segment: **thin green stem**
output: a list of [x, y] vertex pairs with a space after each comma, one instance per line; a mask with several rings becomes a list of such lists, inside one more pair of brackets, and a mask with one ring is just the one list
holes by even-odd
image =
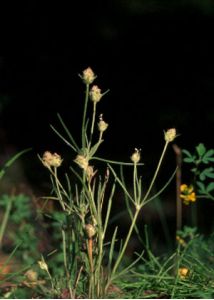
[[[126, 237], [126, 239], [123, 245], [121, 252], [120, 252], [118, 257], [113, 268], [111, 276], [113, 278], [120, 264], [123, 257], [129, 241], [133, 230], [139, 213], [140, 211], [140, 207], [137, 206], [136, 209], [133, 219], [132, 218], [132, 223], [129, 229], [129, 231]], [[109, 281], [108, 286], [110, 283]]]
[[166, 141], [160, 158], [156, 169], [153, 177], [149, 187], [142, 201], [143, 202], [145, 202], [147, 199], [153, 187], [155, 181], [157, 177], [158, 173], [160, 169], [161, 163], [162, 165], [163, 158], [165, 154], [167, 147], [169, 143], [169, 142]]
[[63, 211], [67, 210], [65, 208], [64, 201], [63, 201], [59, 185], [59, 181], [57, 175], [57, 169], [58, 168], [54, 167], [54, 175], [57, 191], [57, 192], [60, 204], [61, 204]]
[[134, 163], [133, 177], [133, 181], [134, 195], [134, 199], [135, 203], [138, 203], [137, 190], [137, 165], [138, 164]]
[[96, 278], [95, 287], [97, 287], [97, 297], [99, 297], [99, 292], [100, 288], [99, 286], [102, 281], [101, 274], [102, 265], [103, 251], [103, 244], [104, 234], [102, 229], [98, 227], [98, 256], [96, 270], [96, 275], [95, 273]]
[[63, 251], [64, 265], [66, 274], [67, 286], [67, 287], [69, 291], [71, 299], [73, 295], [72, 290], [70, 284], [70, 274], [68, 268], [67, 256], [66, 249], [66, 239], [65, 232], [66, 231], [62, 230], [63, 247]]
[[82, 147], [84, 150], [86, 145], [85, 142], [85, 135], [86, 125], [85, 127], [86, 123], [86, 115], [88, 103], [89, 95], [89, 84], [86, 84], [85, 100], [84, 107], [83, 115], [82, 124]]
[[3, 218], [1, 222], [0, 231], [0, 249], [2, 246], [2, 242], [5, 231], [8, 221], [10, 213], [12, 207], [13, 197], [9, 197], [9, 199], [7, 205], [6, 210], [4, 214]]
[[94, 195], [90, 185], [90, 182], [88, 185], [89, 200], [89, 204], [91, 213], [95, 218], [99, 226], [100, 219], [99, 221], [99, 219], [98, 214], [95, 203], [94, 199]]
[[[102, 161], [108, 163], [120, 165], [131, 166], [133, 166], [133, 163], [129, 163], [118, 161], [114, 161], [106, 159], [105, 159], [98, 157], [94, 157], [96, 156], [93, 157], [89, 160], [95, 160]], [[145, 164], [142, 163], [138, 163], [138, 165], [142, 165], [141, 166]]]
[[90, 134], [89, 147], [88, 145], [89, 151], [91, 146], [92, 140], [94, 129], [95, 120], [96, 112], [96, 102], [93, 102], [93, 108], [92, 121]]

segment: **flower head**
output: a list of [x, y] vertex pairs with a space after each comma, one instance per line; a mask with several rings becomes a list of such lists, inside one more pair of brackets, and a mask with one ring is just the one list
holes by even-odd
[[180, 198], [183, 199], [184, 204], [188, 205], [191, 202], [195, 202], [196, 200], [196, 195], [195, 193], [192, 185], [189, 186], [185, 184], [183, 184], [180, 186], [180, 190], [181, 194], [180, 193]]
[[135, 148], [135, 152], [130, 156], [132, 157], [130, 157], [133, 163], [136, 164], [140, 161], [140, 151], [142, 150]]
[[102, 113], [99, 117], [98, 129], [101, 133], [105, 131], [108, 127], [108, 123], [107, 123], [103, 120]]
[[42, 261], [38, 261], [39, 266], [41, 270], [46, 270], [44, 271], [48, 272], [48, 266], [43, 259]]
[[29, 269], [25, 274], [25, 275], [28, 280], [28, 281], [33, 282], [37, 281], [38, 277], [38, 273], [34, 271], [31, 269]]
[[90, 84], [94, 81], [96, 77], [93, 71], [89, 66], [88, 68], [83, 71], [83, 75], [81, 76], [80, 74], [80, 76], [85, 84]]
[[86, 171], [87, 179], [89, 182], [90, 182], [93, 177], [94, 177], [97, 172], [97, 170], [94, 171], [94, 167], [89, 165], [88, 166], [85, 171]]
[[88, 238], [92, 238], [96, 233], [96, 230], [94, 226], [90, 224], [86, 224], [85, 226], [85, 230], [88, 237]]
[[165, 133], [164, 131], [164, 137], [166, 142], [172, 142], [176, 137], [176, 129], [174, 128], [170, 128], [172, 129], [168, 129]]
[[63, 160], [62, 160], [61, 156], [56, 153], [52, 153], [48, 151], [47, 151], [43, 154], [42, 161], [43, 165], [48, 168], [53, 167], [57, 167], [61, 166]]
[[99, 102], [101, 99], [103, 95], [101, 92], [101, 90], [97, 85], [93, 85], [89, 93], [91, 101], [95, 103]]
[[88, 160], [85, 156], [78, 154], [75, 159], [74, 162], [76, 162], [80, 167], [86, 171], [88, 167]]

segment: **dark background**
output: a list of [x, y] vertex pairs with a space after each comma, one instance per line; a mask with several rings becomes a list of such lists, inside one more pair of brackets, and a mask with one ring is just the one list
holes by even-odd
[[[52, 123], [56, 128], [60, 127], [56, 115], [58, 111], [78, 141], [80, 137], [79, 133], [84, 95], [84, 86], [78, 75], [89, 65], [98, 76], [96, 82], [104, 91], [110, 89], [109, 93], [104, 97], [98, 107], [98, 112], [104, 114], [104, 118], [109, 125], [100, 154], [113, 159], [128, 160], [135, 147], [142, 148], [142, 157], [148, 177], [153, 171], [164, 143], [163, 138], [163, 131], [174, 126], [180, 135], [177, 140], [178, 146], [191, 150], [200, 142], [204, 143], [208, 148], [213, 146], [214, 112], [214, 45], [213, 41], [214, 17], [214, 3], [208, 0], [165, 1], [133, 0], [117, 0], [113, 1], [78, 1], [72, 2], [32, 1], [1, 4], [0, 89], [0, 112], [1, 146], [7, 155], [7, 145], [13, 145], [16, 151], [29, 147], [34, 148], [28, 163], [28, 176], [34, 180], [36, 176], [40, 178], [40, 165], [35, 154], [48, 150], [66, 154], [68, 150], [48, 126]], [[171, 148], [161, 178], [166, 179], [174, 168], [176, 162]], [[67, 155], [73, 160], [72, 153]]]
[[[1, 58], [0, 63], [1, 85], [1, 128], [5, 129], [8, 135], [8, 139], [19, 147], [44, 147], [45, 143], [49, 148], [56, 139], [49, 128], [49, 123], [56, 124], [56, 113], [60, 112], [73, 131], [79, 128], [83, 98], [83, 85], [78, 75], [89, 65], [98, 76], [96, 82], [103, 90], [110, 89], [110, 93], [103, 100], [99, 108], [110, 125], [106, 138], [112, 152], [126, 152], [127, 147], [154, 147], [161, 143], [163, 130], [173, 126], [177, 128], [181, 136], [179, 140], [182, 146], [189, 147], [200, 141], [212, 145], [212, 140], [214, 117], [213, 99], [214, 89], [213, 29], [214, 21], [214, 4], [209, 1], [146, 1], [138, 0], [128, 1], [117, 0], [113, 1], [76, 1], [75, 7], [65, 2], [60, 3], [31, 1], [4, 6], [1, 10]], [[112, 148], [112, 139], [118, 143]]]

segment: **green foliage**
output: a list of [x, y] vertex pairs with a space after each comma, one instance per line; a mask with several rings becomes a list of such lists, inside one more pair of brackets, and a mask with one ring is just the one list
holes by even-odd
[[[214, 265], [213, 246], [214, 238], [213, 233], [208, 239], [198, 234], [195, 228], [186, 228], [178, 233], [185, 238], [185, 246], [178, 246], [177, 251], [171, 254], [166, 254], [163, 256], [157, 258], [150, 253], [147, 259], [143, 259], [130, 274], [119, 283], [125, 294], [128, 298], [141, 298], [146, 299], [153, 298], [181, 299], [204, 298], [208, 298], [212, 299], [214, 295], [213, 289], [214, 279]], [[179, 277], [179, 269], [186, 268], [188, 271], [185, 277]]]
[[201, 143], [195, 147], [195, 151], [192, 153], [187, 150], [183, 150], [184, 157], [183, 161], [191, 165], [191, 169], [190, 169], [193, 175], [193, 184], [195, 189], [197, 193], [197, 197], [201, 197], [206, 198], [213, 200], [214, 200], [214, 183], [212, 180], [214, 177], [214, 169], [213, 165], [214, 161], [214, 149], [209, 149], [207, 150], [204, 144]]
[[32, 264], [38, 256], [37, 249], [37, 245], [38, 241], [36, 235], [35, 226], [32, 222], [35, 217], [30, 203], [30, 198], [25, 195], [22, 194], [13, 196], [7, 195], [2, 195], [0, 198], [0, 209], [6, 210], [8, 203], [11, 203], [11, 207], [10, 212], [8, 224], [7, 224], [10, 228], [7, 232], [7, 238], [10, 242], [10, 248], [16, 245], [20, 245], [19, 246], [16, 252], [16, 257], [24, 263], [28, 264]]

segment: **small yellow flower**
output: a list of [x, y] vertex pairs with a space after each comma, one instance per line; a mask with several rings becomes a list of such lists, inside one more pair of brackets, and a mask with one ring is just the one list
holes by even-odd
[[184, 247], [186, 246], [186, 241], [185, 243], [184, 239], [180, 238], [182, 237], [176, 236], [176, 239], [179, 244]]
[[180, 198], [183, 200], [184, 204], [188, 205], [191, 202], [195, 202], [196, 200], [196, 195], [195, 193], [192, 185], [189, 186], [185, 184], [182, 184], [180, 187], [180, 193], [181, 191]]
[[51, 152], [47, 151], [43, 154], [42, 161], [43, 165], [48, 168], [53, 167], [57, 167], [61, 166], [63, 160], [62, 160], [61, 156], [56, 153], [52, 154]]
[[85, 84], [90, 84], [94, 81], [96, 77], [93, 71], [89, 66], [88, 68], [83, 71], [83, 75], [81, 76], [80, 76]]
[[131, 155], [131, 159], [134, 164], [137, 164], [140, 160], [141, 156], [140, 155], [140, 151], [142, 150], [135, 148], [135, 152]]
[[182, 267], [184, 268], [179, 268], [178, 271], [178, 276], [182, 279], [184, 279], [188, 276], [189, 270], [188, 268]]
[[172, 129], [167, 130], [164, 134], [165, 141], [168, 142], [172, 142], [176, 137], [176, 129], [174, 128], [170, 128]]

